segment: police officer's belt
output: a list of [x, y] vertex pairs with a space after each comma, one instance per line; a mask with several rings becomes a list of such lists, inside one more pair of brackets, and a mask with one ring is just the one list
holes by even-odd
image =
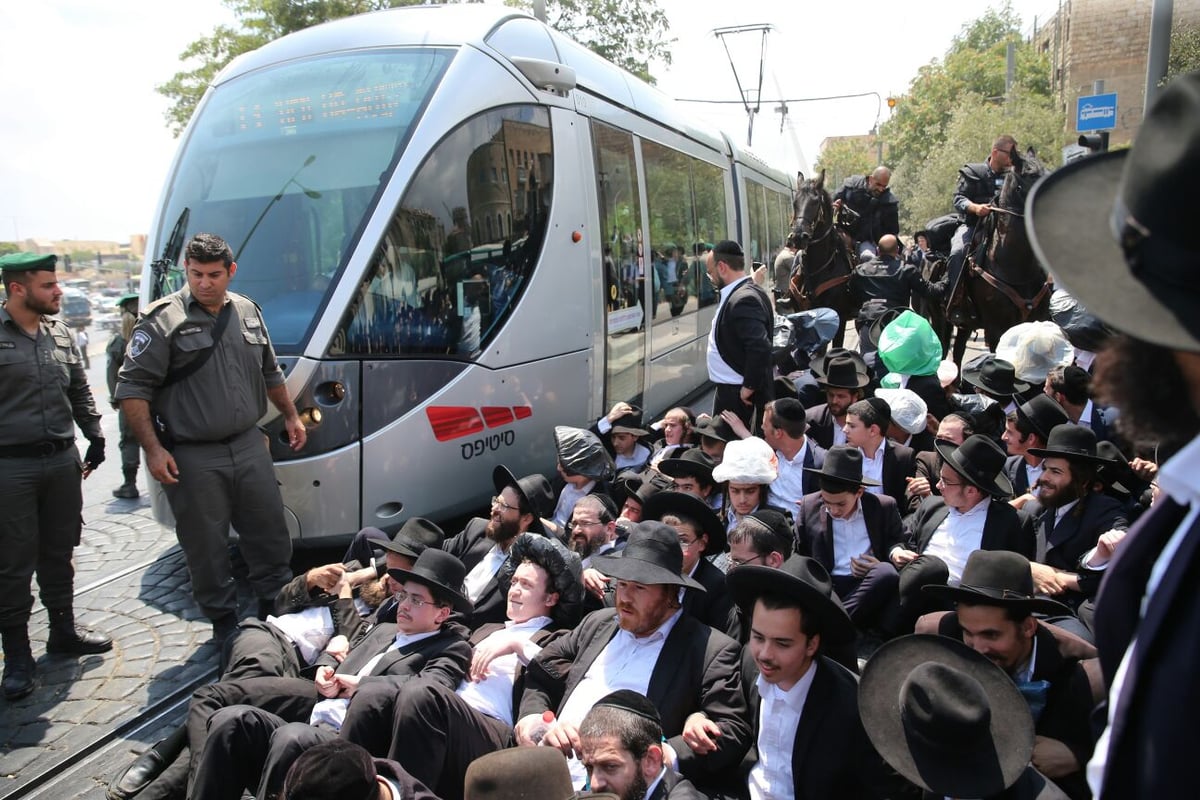
[[0, 446], [0, 458], [18, 458], [47, 457], [64, 451], [73, 445], [74, 439], [67, 439], [63, 440], [50, 440], [28, 444]]

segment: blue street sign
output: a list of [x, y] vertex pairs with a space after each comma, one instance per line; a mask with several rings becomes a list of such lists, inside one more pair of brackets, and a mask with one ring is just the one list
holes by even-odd
[[1079, 133], [1114, 129], [1116, 125], [1117, 101], [1117, 92], [1104, 94], [1079, 97], [1077, 103], [1077, 113], [1076, 126]]

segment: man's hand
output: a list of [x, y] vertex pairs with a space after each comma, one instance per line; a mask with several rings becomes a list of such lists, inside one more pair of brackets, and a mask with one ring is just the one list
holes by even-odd
[[582, 581], [586, 590], [597, 597], [603, 599], [607, 586], [611, 579], [607, 577], [597, 570], [593, 568], [586, 568], [582, 574]]
[[717, 724], [708, 718], [701, 712], [695, 712], [686, 719], [682, 733], [685, 743], [698, 755], [704, 755], [716, 750], [718, 746], [717, 740], [723, 735]]
[[723, 410], [719, 417], [728, 424], [733, 432], [741, 439], [749, 438], [752, 434], [737, 414], [731, 410]]
[[615, 404], [607, 415], [607, 419], [611, 424], [623, 416], [633, 413], [633, 407], [628, 403], [624, 401], [620, 401]]
[[985, 217], [992, 211], [992, 207], [987, 204], [973, 204], [967, 209], [974, 215], [981, 218]]
[[836, 199], [832, 201], [832, 208], [835, 213], [841, 209], [843, 205], [843, 199]]
[[852, 557], [850, 564], [853, 577], [861, 579], [865, 577], [874, 565], [879, 563], [879, 560], [867, 553], [863, 553], [856, 558]]
[[905, 478], [907, 484], [906, 489], [907, 494], [913, 497], [927, 497], [933, 492], [928, 480], [924, 475]]
[[305, 426], [298, 415], [294, 414], [292, 416], [285, 418], [285, 426], [289, 436], [289, 446], [294, 451], [298, 451], [303, 448], [307, 440], [307, 434]]
[[919, 553], [903, 548], [896, 548], [891, 552], [890, 557], [891, 562], [897, 567], [901, 567], [909, 563], [919, 557]]
[[543, 746], [555, 747], [564, 753], [568, 757], [582, 755], [581, 741], [577, 726], [559, 721], [554, 721], [550, 726], [541, 742]]
[[1032, 562], [1031, 567], [1035, 593], [1053, 596], [1061, 594], [1067, 589], [1058, 571], [1048, 565]]
[[361, 680], [360, 676], [356, 674], [336, 674], [334, 680], [338, 689], [337, 697], [342, 698], [349, 698], [353, 696], [356, 691]]
[[338, 563], [311, 568], [306, 574], [306, 586], [308, 590], [319, 589], [326, 592], [331, 592], [345, 572], [344, 566]]
[[178, 477], [180, 473], [173, 456], [164, 448], [160, 445], [151, 450], [146, 451], [147, 466], [151, 476], [164, 485], [171, 485], [179, 483]]
[[334, 657], [339, 663], [343, 661], [347, 655], [350, 648], [347, 636], [340, 634], [331, 638], [324, 651]]
[[1092, 568], [1096, 568], [1105, 565], [1112, 558], [1121, 542], [1127, 536], [1127, 531], [1114, 529], [1103, 533], [1098, 539], [1094, 554], [1084, 566]]
[[334, 698], [338, 696], [339, 688], [335, 678], [335, 673], [334, 668], [327, 666], [322, 666], [318, 668], [314, 678], [314, 684], [317, 691], [322, 697], [330, 698]]
[[1035, 736], [1035, 744], [1032, 756], [1032, 762], [1035, 768], [1052, 781], [1071, 774], [1079, 770], [1081, 765], [1070, 749], [1062, 741], [1044, 736]]
[[752, 400], [755, 390], [747, 387], [742, 387], [739, 392], [739, 396], [744, 405], [753, 405], [753, 400]]
[[88, 448], [84, 457], [84, 468], [81, 476], [85, 479], [103, 463], [105, 459], [105, 439], [100, 437], [91, 440]]
[[470, 680], [476, 682], [482, 681], [487, 677], [490, 664], [497, 658], [519, 652], [524, 639], [516, 635], [508, 636], [494, 633], [475, 646], [473, 655], [468, 674]]
[[1019, 510], [1024, 508], [1027, 503], [1036, 499], [1036, 497], [1031, 493], [1027, 492], [1010, 500], [1009, 504], [1013, 507]]
[[1134, 458], [1129, 465], [1134, 474], [1141, 479], [1148, 482], [1152, 482], [1156, 477], [1158, 473], [1158, 466], [1155, 462], [1140, 458]]

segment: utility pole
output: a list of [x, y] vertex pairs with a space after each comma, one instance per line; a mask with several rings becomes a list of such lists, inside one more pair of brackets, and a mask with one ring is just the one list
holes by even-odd
[[1145, 98], [1143, 114], [1148, 110], [1159, 91], [1159, 82], [1166, 76], [1169, 55], [1171, 30], [1173, 15], [1173, 0], [1152, 0], [1150, 33], [1148, 50]]

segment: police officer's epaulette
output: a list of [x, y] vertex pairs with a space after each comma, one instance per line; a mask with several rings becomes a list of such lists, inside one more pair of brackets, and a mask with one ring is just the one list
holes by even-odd
[[249, 297], [235, 292], [229, 291], [231, 292], [227, 292], [228, 296], [232, 299], [236, 298], [250, 303], [252, 304], [261, 316], [261, 306], [256, 301]]
[[49, 325], [52, 330], [57, 327], [60, 327], [69, 337], [72, 333], [72, 329], [64, 320], [58, 317], [48, 316], [43, 316], [42, 320]]
[[153, 301], [139, 312], [139, 320], [149, 318], [162, 308], [170, 304], [175, 296], [175, 293], [171, 293]]
[[970, 180], [984, 180], [987, 176], [988, 165], [985, 163], [967, 163], [959, 171], [960, 175]]

